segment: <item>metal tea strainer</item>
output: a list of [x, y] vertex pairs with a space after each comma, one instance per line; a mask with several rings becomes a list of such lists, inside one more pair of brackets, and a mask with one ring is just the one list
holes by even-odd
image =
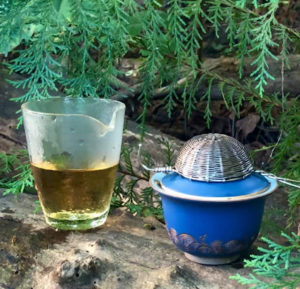
[[[289, 182], [294, 182], [298, 183], [299, 181], [278, 177], [272, 174], [262, 171], [255, 171], [245, 146], [234, 138], [223, 134], [211, 134], [213, 133], [196, 136], [186, 142], [179, 152], [175, 165], [175, 167], [164, 167], [150, 168], [142, 164], [142, 167], [146, 170], [156, 172], [175, 172], [186, 178], [193, 180], [209, 182], [223, 182], [243, 179], [255, 172], [274, 178], [283, 183], [299, 188], [299, 186]], [[141, 143], [139, 146], [139, 160], [140, 158]]]
[[254, 170], [248, 154], [244, 146], [235, 139], [226, 135], [218, 134], [204, 134], [193, 138], [186, 143], [181, 150], [176, 161], [175, 168], [178, 173], [187, 178], [194, 180], [210, 182], [220, 182], [236, 180], [244, 178], [251, 174]]

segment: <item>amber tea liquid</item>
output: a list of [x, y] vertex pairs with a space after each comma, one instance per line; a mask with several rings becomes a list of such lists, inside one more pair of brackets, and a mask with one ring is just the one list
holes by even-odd
[[48, 223], [53, 226], [60, 229], [86, 229], [96, 227], [103, 224], [107, 217], [115, 181], [118, 165], [107, 167], [103, 166], [98, 169], [70, 169], [62, 170], [56, 169], [51, 163], [44, 163], [40, 164], [32, 164], [32, 169], [41, 204]]

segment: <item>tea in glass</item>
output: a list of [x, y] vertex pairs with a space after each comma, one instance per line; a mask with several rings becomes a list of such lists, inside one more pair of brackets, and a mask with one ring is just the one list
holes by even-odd
[[109, 209], [120, 156], [125, 107], [122, 103], [117, 101], [97, 99], [83, 99], [55, 98], [47, 100], [28, 102], [22, 106], [26, 136], [33, 174], [40, 201], [47, 223], [57, 228], [66, 230], [75, 229], [81, 230], [93, 228], [102, 225], [106, 220]]
[[56, 227], [64, 228], [65, 226], [70, 227], [73, 223], [73, 219], [77, 220], [75, 227], [80, 226], [81, 229], [85, 228], [85, 224], [89, 228], [91, 220], [94, 220], [99, 226], [105, 222], [109, 209], [115, 181], [118, 165], [107, 167], [103, 166], [97, 169], [87, 169], [65, 170], [57, 169], [52, 165], [48, 163], [31, 164], [36, 186], [43, 209], [46, 215], [47, 222]]

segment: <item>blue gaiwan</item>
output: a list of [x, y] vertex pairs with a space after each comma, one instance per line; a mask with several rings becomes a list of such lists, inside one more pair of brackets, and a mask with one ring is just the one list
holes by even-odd
[[276, 179], [264, 176], [254, 171], [251, 161], [244, 146], [235, 139], [225, 135], [217, 134], [208, 134], [195, 137], [186, 143], [180, 152], [174, 168], [166, 168], [166, 172], [159, 172], [154, 174], [150, 181], [152, 187], [161, 194], [164, 214], [169, 235], [174, 244], [183, 251], [188, 259], [202, 264], [215, 265], [230, 263], [236, 260], [250, 248], [258, 235], [263, 215], [266, 197], [272, 193], [278, 186]]

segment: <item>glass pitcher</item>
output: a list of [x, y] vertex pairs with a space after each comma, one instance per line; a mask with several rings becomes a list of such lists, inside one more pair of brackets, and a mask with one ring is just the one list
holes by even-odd
[[24, 124], [31, 164], [36, 186], [41, 204], [47, 223], [59, 229], [70, 230], [81, 230], [93, 228], [102, 225], [106, 220], [109, 209], [120, 156], [125, 109], [125, 105], [117, 101], [100, 99], [66, 98], [54, 98], [46, 100], [28, 102], [22, 105], [22, 111], [24, 119]]

